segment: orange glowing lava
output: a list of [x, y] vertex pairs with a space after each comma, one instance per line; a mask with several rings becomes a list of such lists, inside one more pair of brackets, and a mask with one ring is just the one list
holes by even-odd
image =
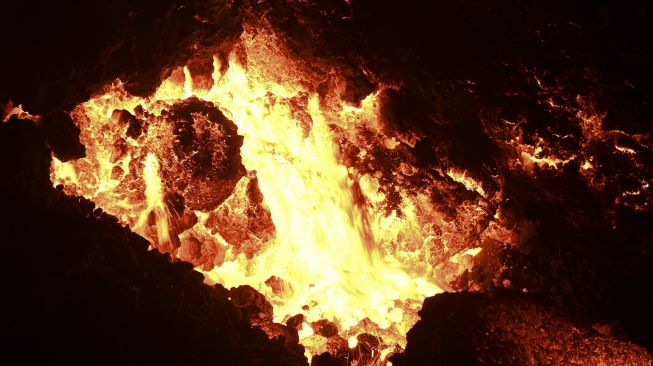
[[[316, 334], [309, 324], [324, 318], [336, 323], [340, 336], [354, 348], [357, 334], [367, 332], [383, 338], [384, 346], [379, 349], [376, 364], [382, 364], [390, 352], [405, 345], [405, 335], [414, 323], [423, 298], [442, 291], [439, 271], [433, 268], [428, 245], [433, 238], [428, 224], [436, 219], [424, 194], [402, 192], [402, 215], [380, 209], [385, 198], [375, 177], [343, 164], [333, 133], [333, 125], [352, 132], [357, 125], [378, 126], [376, 92], [369, 95], [359, 107], [326, 104], [292, 77], [292, 63], [279, 55], [254, 52], [264, 40], [245, 33], [239, 46], [247, 58], [246, 67], [232, 55], [227, 73], [215, 72], [211, 90], [194, 90], [188, 69], [178, 70], [148, 99], [128, 95], [119, 81], [70, 113], [81, 130], [81, 142], [86, 146], [87, 158], [65, 163], [53, 159], [52, 182], [65, 185], [66, 192], [85, 196], [163, 250], [194, 263], [209, 283], [217, 282], [229, 287], [247, 284], [264, 294], [274, 306], [275, 321], [282, 322], [297, 314], [305, 315], [300, 337], [310, 356], [327, 351], [327, 339]], [[448, 274], [460, 274], [470, 263], [462, 258], [477, 255], [479, 248], [453, 256], [445, 268]], [[481, 185], [461, 172], [452, 170], [446, 174], [470, 190], [486, 195]], [[183, 118], [193, 121], [169, 122], [175, 108], [197, 108]], [[238, 162], [228, 162], [228, 150], [239, 144], [244, 172]], [[211, 163], [204, 170], [191, 167], [195, 159], [208, 154]], [[182, 152], [178, 151], [181, 141], [188, 136], [198, 142]], [[221, 120], [221, 113], [236, 124], [238, 136], [229, 133], [229, 123]], [[282, 76], [271, 73], [271, 64], [284, 65]], [[398, 142], [387, 140], [384, 145], [391, 149]], [[221, 70], [215, 57], [214, 70]], [[233, 143], [221, 144], [226, 137]]]

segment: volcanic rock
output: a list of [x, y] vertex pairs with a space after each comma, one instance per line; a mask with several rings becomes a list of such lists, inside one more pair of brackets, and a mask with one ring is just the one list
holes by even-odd
[[336, 324], [332, 322], [325, 319], [323, 319], [311, 323], [311, 327], [312, 327], [315, 333], [327, 338], [334, 336], [338, 334], [338, 328]]
[[63, 162], [73, 159], [81, 158], [85, 156], [85, 147], [79, 141], [80, 130], [73, 122], [68, 113], [62, 112], [54, 112], [46, 115], [40, 120], [38, 126], [42, 128], [48, 146], [59, 160]]
[[421, 320], [408, 332], [406, 352], [391, 357], [393, 365], [401, 366], [440, 365], [512, 365], [516, 366], [531, 365], [601, 364], [610, 365], [651, 365], [653, 359], [643, 348], [628, 342], [599, 334], [590, 327], [575, 323], [559, 312], [520, 293], [497, 292], [488, 294], [474, 293], [445, 293], [426, 299], [420, 312]]
[[241, 310], [244, 318], [254, 325], [258, 325], [272, 322], [273, 312], [272, 305], [267, 300], [264, 295], [260, 293], [250, 286], [246, 285], [242, 285], [237, 287], [230, 289], [229, 294], [231, 300], [237, 308]]
[[84, 3], [68, 0], [56, 3], [14, 2], [6, 4], [3, 13], [16, 15], [2, 21], [0, 32], [12, 40], [5, 49], [7, 57], [3, 57], [0, 72], [0, 103], [10, 99], [34, 114], [45, 114], [66, 109], [88, 99], [91, 95], [118, 78], [124, 82], [127, 90], [134, 95], [147, 96], [175, 69], [185, 65], [198, 48], [213, 47], [226, 54], [242, 31], [239, 9], [229, 1], [165, 1], [121, 1]]
[[166, 187], [183, 196], [186, 208], [193, 210], [210, 210], [216, 207], [232, 194], [237, 182], [244, 176], [245, 171], [240, 154], [243, 138], [237, 132], [237, 126], [223, 115], [221, 111], [211, 104], [194, 98], [174, 104], [165, 117], [166, 122], [171, 125], [174, 136], [171, 154], [162, 154]]

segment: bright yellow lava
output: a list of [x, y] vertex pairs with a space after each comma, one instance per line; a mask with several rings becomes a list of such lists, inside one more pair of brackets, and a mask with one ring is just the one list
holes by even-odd
[[[80, 138], [87, 148], [87, 158], [65, 163], [54, 160], [52, 168], [53, 184], [65, 184], [66, 192], [85, 196], [164, 250], [171, 241], [171, 214], [164, 200], [164, 183], [161, 173], [161, 158], [173, 143], [171, 127], [155, 118], [177, 101], [195, 97], [211, 102], [238, 126], [238, 133], [244, 137], [241, 153], [244, 167], [256, 174], [264, 205], [270, 212], [276, 235], [261, 246], [258, 252], [248, 256], [233, 249], [234, 244], [206, 226], [210, 212], [193, 211], [198, 223], [178, 236], [184, 241], [188, 233], [213, 240], [223, 251], [217, 254], [214, 268], [204, 272], [208, 282], [218, 282], [229, 288], [247, 283], [264, 294], [274, 306], [275, 321], [281, 322], [298, 313], [305, 316], [304, 328], [298, 333], [309, 354], [326, 352], [326, 340], [315, 334], [308, 324], [323, 319], [335, 322], [344, 341], [354, 348], [357, 335], [366, 332], [381, 337], [385, 345], [379, 351], [379, 365], [395, 346], [405, 347], [405, 334], [415, 322], [423, 299], [442, 291], [435, 283], [435, 272], [428, 256], [433, 216], [427, 213], [427, 196], [402, 192], [402, 217], [395, 212], [385, 216], [378, 207], [385, 198], [378, 190], [378, 181], [372, 176], [359, 174], [355, 169], [341, 163], [331, 124], [354, 132], [356, 124], [377, 125], [376, 92], [367, 97], [359, 108], [344, 104], [326, 107], [320, 105], [319, 97], [290, 80], [285, 85], [280, 77], [268, 77], [266, 68], [257, 68], [257, 59], [247, 59], [247, 69], [232, 58], [227, 73], [214, 75], [214, 85], [210, 91], [195, 91], [187, 68], [165, 81], [152, 97], [144, 99], [128, 95], [118, 80], [102, 94], [77, 107], [71, 114], [82, 131]], [[147, 132], [136, 139], [124, 138], [125, 125], [119, 125], [116, 115], [122, 108], [145, 121]], [[275, 275], [283, 284], [282, 291], [275, 291], [265, 282]], [[224, 202], [230, 212], [243, 212], [233, 201]], [[354, 197], [354, 186], [358, 187], [364, 199]], [[298, 98], [305, 100], [299, 107], [290, 102]], [[241, 193], [244, 185], [239, 183], [233, 196]], [[384, 144], [392, 149], [396, 142], [388, 140]], [[481, 186], [469, 186], [483, 194]]]
[[[407, 324], [401, 324], [404, 311], [396, 306], [395, 300], [421, 299], [440, 291], [438, 287], [421, 279], [413, 279], [392, 257], [384, 257], [376, 246], [374, 234], [362, 211], [354, 202], [352, 191], [353, 182], [347, 167], [338, 162], [338, 153], [326, 118], [320, 109], [317, 94], [310, 98], [308, 108], [313, 124], [306, 137], [301, 122], [293, 118], [289, 105], [280, 100], [299, 92], [288, 89], [281, 85], [254, 82], [240, 65], [234, 63], [205, 98], [214, 102], [238, 125], [239, 131], [245, 138], [241, 151], [244, 165], [249, 169], [256, 170], [261, 191], [270, 210], [277, 233], [271, 248], [258, 256], [254, 266], [246, 264], [247, 259], [242, 257], [233, 265], [223, 265], [207, 273], [208, 277], [229, 287], [247, 283], [257, 288], [270, 297], [274, 296], [266, 286], [261, 286], [272, 273], [291, 284], [292, 288], [275, 309], [277, 320], [282, 321], [285, 316], [304, 313], [309, 321], [315, 321], [323, 318], [337, 320], [342, 329], [349, 329], [366, 317], [385, 329], [395, 325], [399, 333], [405, 334]], [[308, 312], [301, 309], [305, 305], [310, 305]]]

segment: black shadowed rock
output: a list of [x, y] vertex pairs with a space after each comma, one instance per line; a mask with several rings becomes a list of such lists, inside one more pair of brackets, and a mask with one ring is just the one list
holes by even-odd
[[612, 365], [651, 365], [653, 359], [642, 347], [597, 333], [593, 328], [574, 323], [557, 311], [520, 293], [499, 292], [485, 294], [484, 293], [445, 293], [426, 299], [422, 309], [419, 313], [421, 318], [408, 334], [406, 352], [391, 357], [394, 366], [422, 366], [449, 365], [453, 366], [494, 365], [510, 365], [514, 366], [537, 365], [599, 364]]
[[66, 109], [86, 100], [103, 86], [119, 77], [132, 95], [148, 96], [174, 68], [185, 65], [198, 48], [212, 47], [226, 54], [242, 31], [239, 8], [230, 1], [215, 0], [207, 1], [142, 1], [80, 2], [68, 0], [55, 3], [25, 1], [6, 3], [3, 9], [3, 14], [13, 14], [0, 24], [1, 33], [10, 40], [3, 53], [12, 57], [3, 57], [0, 72], [0, 103], [4, 103], [7, 97], [33, 114], [43, 114]]
[[327, 352], [313, 357], [311, 362], [311, 366], [349, 366], [349, 363], [347, 359], [338, 358], [334, 356]]
[[53, 112], [42, 117], [37, 125], [42, 129], [48, 146], [56, 157], [63, 162], [73, 159], [81, 158], [85, 156], [85, 147], [79, 141], [80, 129], [74, 123], [68, 113], [62, 112]]

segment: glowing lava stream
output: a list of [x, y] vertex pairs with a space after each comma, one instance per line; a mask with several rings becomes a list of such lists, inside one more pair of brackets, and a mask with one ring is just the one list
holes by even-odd
[[[169, 211], [164, 192], [167, 182], [161, 177], [174, 142], [172, 127], [161, 115], [178, 101], [195, 96], [211, 102], [238, 126], [238, 133], [245, 137], [240, 151], [245, 168], [256, 173], [264, 205], [270, 212], [276, 234], [253, 253], [235, 250], [242, 242], [227, 242], [207, 221], [209, 216], [220, 212], [191, 211], [199, 220], [193, 227], [178, 235], [182, 242], [191, 235], [216, 241], [223, 250], [209, 261], [217, 266], [205, 273], [208, 282], [219, 282], [227, 288], [247, 284], [264, 294], [274, 307], [275, 321], [283, 323], [290, 315], [303, 314], [307, 323], [325, 319], [335, 321], [342, 337], [354, 344], [358, 334], [366, 332], [383, 338], [381, 356], [393, 350], [395, 344], [404, 346], [406, 333], [414, 323], [423, 298], [442, 291], [428, 279], [435, 280], [433, 268], [425, 259], [423, 246], [428, 245], [418, 215], [420, 197], [406, 199], [402, 208], [405, 217], [399, 219], [396, 213], [386, 216], [374, 207], [384, 199], [376, 190], [373, 176], [361, 176], [338, 161], [339, 150], [329, 125], [355, 129], [357, 124], [374, 125], [376, 94], [369, 95], [359, 109], [344, 105], [321, 108], [317, 95], [309, 96], [299, 85], [268, 81], [284, 78], [262, 76], [255, 60], [248, 60], [247, 71], [233, 58], [225, 75], [215, 72], [213, 86], [209, 92], [193, 90], [190, 72], [185, 68], [185, 83], [173, 77], [163, 82], [153, 97], [145, 99], [128, 95], [118, 80], [105, 93], [77, 106], [71, 115], [82, 131], [80, 139], [87, 147], [87, 158], [65, 163], [53, 159], [52, 180], [54, 184], [65, 184], [66, 192], [87, 197], [163, 250], [175, 250]], [[309, 353], [316, 354], [326, 351], [326, 338], [313, 334], [311, 326], [304, 323], [300, 336]], [[126, 138], [126, 122], [119, 121], [126, 110], [130, 116], [139, 115], [145, 132]], [[353, 190], [358, 183], [368, 202], [356, 202]], [[282, 286], [272, 287], [265, 283], [274, 275]], [[216, 59], [214, 69], [220, 70]], [[235, 206], [228, 210], [243, 210]]]
[[156, 220], [157, 238], [159, 242], [170, 242], [169, 223], [167, 210], [162, 198], [164, 197], [162, 184], [159, 173], [159, 163], [156, 157], [153, 153], [148, 153], [145, 159], [143, 173], [146, 186], [145, 193], [147, 208], [141, 212], [139, 219], [134, 228], [134, 231], [142, 234], [146, 233], [147, 220], [149, 213], [154, 213]]
[[337, 161], [337, 151], [328, 123], [320, 109], [317, 96], [310, 98], [308, 108], [313, 123], [307, 137], [300, 122], [293, 118], [288, 103], [281, 103], [281, 98], [290, 98], [296, 93], [278, 85], [252, 81], [238, 64], [232, 63], [227, 73], [216, 81], [215, 86], [204, 99], [212, 101], [237, 124], [244, 141], [241, 151], [244, 166], [257, 172], [259, 186], [270, 210], [277, 234], [271, 247], [257, 256], [253, 267], [244, 257], [237, 262], [229, 262], [206, 273], [209, 278], [228, 287], [247, 283], [263, 292], [270, 298], [275, 297], [263, 283], [273, 274], [280, 277], [292, 286], [281, 302], [275, 303], [275, 321], [283, 321], [285, 317], [301, 313], [306, 314], [308, 322], [325, 318], [338, 321], [341, 331], [347, 330], [367, 317], [383, 329], [396, 325], [396, 332], [403, 336], [412, 324], [402, 324], [403, 311], [394, 300], [420, 300], [441, 291], [438, 287], [421, 279], [412, 279], [396, 261], [383, 257], [374, 243], [373, 234], [364, 222], [362, 210], [354, 203], [351, 179], [347, 168]]

